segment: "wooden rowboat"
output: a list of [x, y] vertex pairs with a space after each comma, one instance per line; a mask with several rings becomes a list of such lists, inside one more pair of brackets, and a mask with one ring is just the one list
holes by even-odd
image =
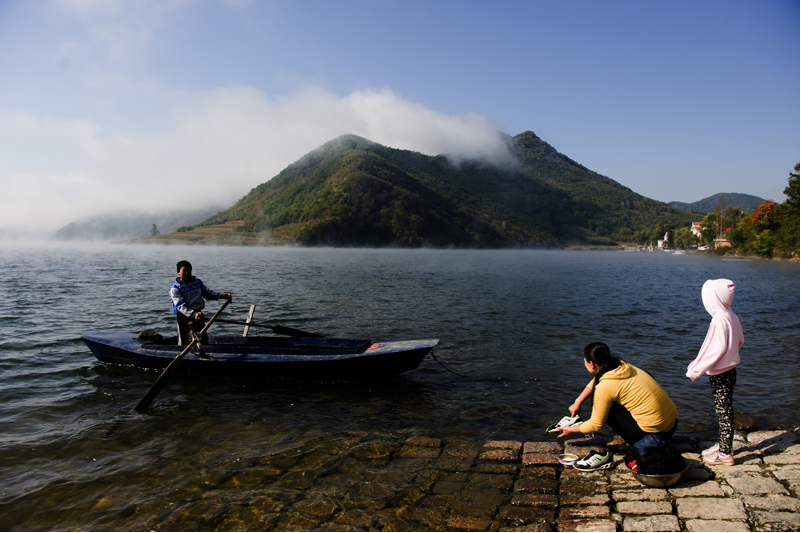
[[[384, 377], [415, 369], [440, 340], [431, 339], [375, 343], [369, 340], [301, 337], [237, 336], [209, 336], [209, 341], [201, 346], [207, 358], [194, 349], [184, 356], [182, 364], [185, 369], [216, 372], [256, 374], [278, 377], [345, 379]], [[149, 339], [126, 333], [113, 332], [86, 335], [82, 338], [98, 360], [108, 363], [158, 369], [166, 368], [186, 347], [177, 345], [177, 337]]]

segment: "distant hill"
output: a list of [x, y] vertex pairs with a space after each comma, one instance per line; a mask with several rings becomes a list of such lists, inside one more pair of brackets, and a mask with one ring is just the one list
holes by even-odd
[[729, 206], [736, 207], [746, 212], [750, 212], [767, 200], [751, 195], [736, 193], [719, 193], [698, 201], [690, 203], [686, 203], [675, 201], [668, 203], [673, 207], [687, 211], [695, 211], [707, 214], [713, 212], [719, 200], [724, 208]]
[[428, 156], [415, 152], [390, 148], [350, 134], [334, 139], [288, 166], [275, 177], [255, 188], [229, 209], [216, 214], [203, 223], [157, 239], [163, 241], [173, 240], [238, 243], [284, 242], [304, 245], [365, 246], [499, 247], [558, 246], [567, 243], [611, 244], [630, 241], [636, 231], [661, 223], [677, 226], [690, 224], [694, 215], [642, 196], [608, 178], [595, 173], [556, 151], [530, 131], [507, 139], [509, 148], [518, 161], [504, 168], [474, 161], [453, 165], [445, 156]]
[[137, 213], [133, 212], [118, 214], [97, 216], [70, 223], [57, 231], [52, 238], [56, 240], [69, 241], [111, 241], [135, 239], [150, 236], [152, 225], [155, 224], [161, 233], [175, 232], [179, 227], [200, 223], [224, 208], [218, 206], [190, 211], [180, 211], [156, 214]]

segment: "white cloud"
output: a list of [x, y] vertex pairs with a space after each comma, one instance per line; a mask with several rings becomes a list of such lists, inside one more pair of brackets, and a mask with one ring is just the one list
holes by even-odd
[[55, 230], [70, 222], [89, 216], [133, 209], [155, 211], [230, 204], [308, 152], [341, 134], [356, 134], [385, 145], [434, 155], [443, 153], [458, 161], [465, 158], [481, 158], [497, 162], [510, 158], [501, 135], [486, 119], [478, 116], [448, 116], [402, 98], [388, 90], [357, 91], [342, 97], [314, 88], [290, 96], [271, 99], [252, 87], [232, 87], [176, 96], [158, 131], [132, 133], [121, 131], [107, 132], [87, 119], [58, 120], [0, 111], [0, 141], [8, 150], [5, 156], [0, 155], [0, 208], [0, 227], [27, 226]]

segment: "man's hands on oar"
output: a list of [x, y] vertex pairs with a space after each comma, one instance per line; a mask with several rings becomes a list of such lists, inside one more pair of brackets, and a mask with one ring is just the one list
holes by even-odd
[[125, 422], [134, 412], [142, 412], [146, 410], [165, 385], [170, 376], [177, 370], [183, 358], [197, 342], [200, 336], [206, 331], [219, 315], [232, 300], [228, 299], [217, 311], [211, 318], [205, 326], [182, 351], [179, 355], [175, 357], [163, 371], [145, 395], [140, 401], [131, 411], [117, 419], [105, 432], [105, 436], [112, 436]]

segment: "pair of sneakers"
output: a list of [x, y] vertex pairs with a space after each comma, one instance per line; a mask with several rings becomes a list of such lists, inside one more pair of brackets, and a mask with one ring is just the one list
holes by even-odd
[[702, 451], [702, 455], [704, 462], [710, 465], [733, 466], [735, 463], [733, 455], [724, 455], [719, 452], [719, 444], [715, 444], [714, 446]]

